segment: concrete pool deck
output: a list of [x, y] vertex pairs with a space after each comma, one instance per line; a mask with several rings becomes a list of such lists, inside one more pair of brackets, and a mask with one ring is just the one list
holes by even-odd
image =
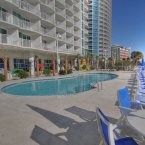
[[[118, 78], [111, 80], [103, 82], [103, 90], [98, 91], [95, 89], [85, 92], [74, 95], [63, 96], [43, 97], [21, 97], [8, 95], [1, 92], [0, 95], [0, 145], [62, 145], [98, 145], [98, 138], [97, 125], [95, 119], [95, 110], [96, 106], [100, 106], [103, 111], [113, 120], [117, 120], [120, 116], [120, 112], [117, 106], [115, 105], [117, 100], [117, 90], [125, 86], [129, 86], [128, 81], [131, 75], [131, 72], [111, 72], [118, 75]], [[9, 84], [12, 82], [8, 82], [5, 84]]]

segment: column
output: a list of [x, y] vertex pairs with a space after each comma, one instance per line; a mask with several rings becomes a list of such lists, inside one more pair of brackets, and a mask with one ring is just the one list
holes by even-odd
[[30, 67], [30, 74], [32, 77], [35, 76], [35, 67], [34, 62], [35, 60], [34, 55], [31, 55], [29, 59]]
[[58, 53], [57, 58], [57, 72], [59, 75], [60, 67], [60, 55]]
[[8, 68], [7, 69], [8, 65], [7, 67], [8, 60], [7, 56], [4, 56], [3, 60], [4, 62], [4, 73], [5, 81], [7, 81], [8, 77], [7, 78]]
[[39, 77], [39, 58], [36, 58], [36, 65], [37, 69], [36, 76]]
[[10, 57], [9, 59], [9, 63], [10, 71], [13, 71], [14, 69], [14, 58]]
[[53, 75], [54, 77], [56, 72], [55, 69], [55, 61], [54, 57], [52, 61], [53, 69]]
[[67, 57], [67, 56], [65, 58], [65, 71], [67, 75], [68, 62]]

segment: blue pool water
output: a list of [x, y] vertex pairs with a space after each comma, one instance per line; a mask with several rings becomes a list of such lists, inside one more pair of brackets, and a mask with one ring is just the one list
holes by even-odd
[[92, 88], [90, 84], [93, 83], [100, 81], [104, 81], [113, 79], [117, 77], [117, 75], [113, 74], [101, 74], [103, 73], [98, 74], [92, 73], [94, 74], [85, 74], [72, 77], [57, 79], [40, 80], [34, 81], [24, 82], [7, 86], [3, 88], [2, 89], [3, 92], [6, 93], [14, 95], [25, 96], [47, 96], [58, 95], [62, 95], [73, 94], [90, 90]]

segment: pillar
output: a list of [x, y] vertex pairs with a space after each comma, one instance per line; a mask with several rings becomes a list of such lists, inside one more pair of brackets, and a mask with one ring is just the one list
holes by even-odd
[[10, 71], [13, 71], [14, 69], [14, 58], [10, 57], [9, 59], [9, 63]]
[[37, 57], [36, 62], [36, 70], [37, 68], [36, 76], [39, 77], [39, 59]]
[[32, 56], [29, 58], [30, 66], [30, 74], [31, 76], [35, 76], [35, 67], [34, 62], [35, 60], [34, 56]]
[[65, 71], [67, 75], [68, 62], [67, 57], [67, 56], [65, 58]]
[[60, 57], [61, 56], [57, 55], [57, 73], [59, 73], [60, 69]]
[[55, 76], [55, 72], [56, 74], [55, 69], [55, 60], [54, 57], [52, 61], [53, 69], [53, 76]]
[[7, 79], [8, 67], [7, 69], [8, 65], [7, 67], [8, 60], [7, 56], [4, 56], [3, 60], [4, 62], [4, 73], [5, 81], [7, 81], [8, 77]]

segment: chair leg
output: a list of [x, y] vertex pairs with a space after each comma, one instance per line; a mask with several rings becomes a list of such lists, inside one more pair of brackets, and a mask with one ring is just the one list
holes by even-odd
[[99, 144], [99, 145], [103, 145], [103, 140], [101, 140]]

